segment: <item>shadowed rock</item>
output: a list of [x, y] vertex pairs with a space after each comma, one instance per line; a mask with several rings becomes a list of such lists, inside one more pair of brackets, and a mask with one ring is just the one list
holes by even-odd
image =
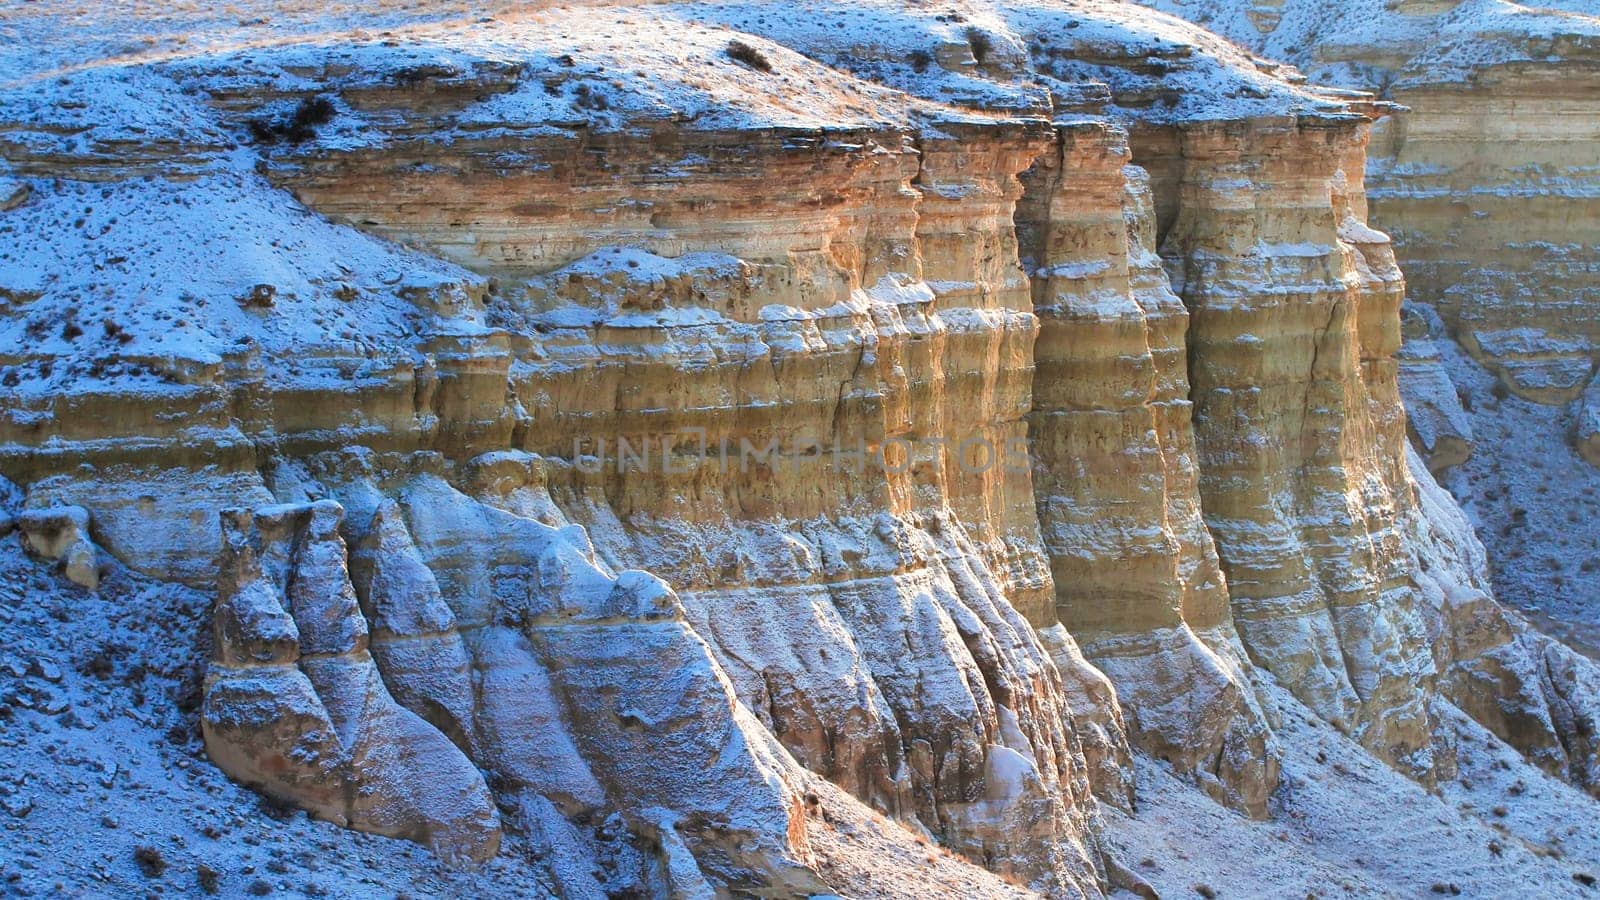
[[201, 719], [208, 756], [232, 777], [275, 798], [340, 825], [423, 843], [447, 863], [460, 866], [484, 862], [496, 853], [500, 842], [499, 818], [483, 778], [469, 760], [437, 730], [393, 700], [368, 649], [368, 631], [346, 573], [344, 545], [337, 530], [344, 511], [330, 500], [311, 504], [223, 512], [223, 549], [213, 632], [214, 652], [206, 679]]

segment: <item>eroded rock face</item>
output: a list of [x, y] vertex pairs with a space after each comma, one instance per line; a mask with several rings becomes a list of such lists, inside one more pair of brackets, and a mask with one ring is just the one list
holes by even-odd
[[1245, 23], [1214, 0], [1156, 0], [1149, 4], [1198, 19], [1268, 56], [1294, 61], [1323, 81], [1376, 91], [1403, 107], [1374, 129], [1371, 175], [1374, 220], [1393, 235], [1413, 299], [1438, 309], [1454, 338], [1517, 395], [1542, 403], [1563, 404], [1577, 397], [1592, 379], [1596, 357], [1594, 265], [1600, 216], [1596, 190], [1596, 91], [1600, 38], [1591, 7], [1445, 2], [1346, 4], [1291, 0], [1279, 6], [1293, 14]]
[[1030, 203], [1019, 212], [1019, 226], [1029, 243], [1036, 307], [1041, 320], [1034, 408], [1030, 416], [1041, 526], [1052, 558], [1058, 613], [1087, 654], [1115, 682], [1140, 746], [1197, 774], [1217, 793], [1260, 816], [1275, 785], [1277, 764], [1267, 724], [1249, 684], [1214, 543], [1200, 516], [1185, 345], [1188, 313], [1171, 289], [1154, 252], [1154, 214], [1147, 175], [1130, 164], [1126, 133], [1096, 124], [1063, 131], [1057, 152], [1042, 157], [1028, 174]]
[[[1497, 65], [1476, 66], [1464, 85], [1448, 65], [1401, 75], [1392, 96], [1410, 110], [1387, 125], [1375, 144], [1373, 213], [1391, 224], [1415, 298], [1436, 307], [1464, 348], [1495, 373], [1514, 394], [1543, 403], [1560, 404], [1576, 398], [1592, 380], [1600, 337], [1594, 263], [1600, 243], [1600, 198], [1596, 194], [1596, 85], [1600, 83], [1600, 32], [1589, 18], [1556, 19], [1557, 34], [1513, 36], [1513, 58]], [[1524, 60], [1554, 53], [1560, 64]]]
[[[399, 500], [379, 506], [368, 543], [374, 576], [367, 589], [368, 604], [398, 612], [418, 604], [440, 613], [433, 600], [442, 593], [454, 621], [431, 641], [444, 666], [414, 665], [417, 688], [448, 690], [436, 705], [447, 726], [461, 733], [479, 765], [494, 775], [499, 791], [536, 791], [572, 819], [622, 807], [667, 848], [669, 872], [687, 866], [715, 885], [784, 885], [787, 891], [823, 889], [807, 870], [800, 790], [784, 777], [793, 767], [739, 702], [705, 644], [685, 622], [677, 596], [657, 578], [634, 570], [611, 575], [597, 563], [582, 527], [556, 528], [476, 502], [425, 470], [398, 489]], [[395, 591], [385, 573], [410, 573]], [[689, 856], [673, 862], [674, 845]]]
[[[656, 578], [634, 571], [612, 576], [596, 566], [581, 528], [556, 529], [476, 503], [437, 478], [425, 457], [394, 499], [383, 500], [367, 528], [345, 527], [358, 540], [352, 585], [339, 528], [344, 509], [332, 500], [227, 513], [213, 660], [202, 713], [208, 752], [232, 776], [338, 824], [424, 842], [449, 863], [482, 862], [497, 851], [501, 823], [481, 770], [519, 815], [518, 827], [572, 831], [566, 821], [595, 822], [623, 808], [632, 833], [660, 844], [658, 877], [689, 896], [719, 885], [802, 893], [826, 888], [806, 867], [805, 818], [792, 764], [738, 702], [703, 644], [684, 623], [676, 596]], [[574, 894], [600, 889], [592, 876], [556, 871]]]
[[[1438, 485], [1420, 478], [1419, 504], [1411, 527], [1420, 599], [1425, 611], [1443, 696], [1548, 771], [1600, 797], [1596, 773], [1595, 723], [1600, 707], [1592, 690], [1600, 667], [1565, 644], [1537, 631], [1519, 614], [1496, 603], [1491, 596], [1485, 551], [1460, 510]], [[1411, 467], [1420, 473], [1423, 466], [1420, 455], [1411, 452]]]
[[1428, 307], [1413, 305], [1406, 309], [1403, 321], [1403, 341], [1399, 354], [1399, 383], [1407, 415], [1408, 434], [1413, 444], [1423, 456], [1430, 471], [1437, 475], [1470, 459], [1476, 438], [1462, 392], [1451, 379], [1443, 361], [1441, 342], [1449, 340], [1437, 315]]
[[1347, 121], [1303, 121], [1238, 129], [1203, 127], [1136, 134], [1136, 143], [1159, 181], [1173, 182], [1177, 198], [1165, 239], [1175, 286], [1190, 308], [1191, 375], [1202, 504], [1220, 553], [1239, 629], [1251, 654], [1309, 705], [1391, 762], [1406, 762], [1419, 775], [1428, 772], [1427, 668], [1409, 598], [1408, 559], [1395, 523], [1413, 489], [1404, 468], [1404, 429], [1394, 376], [1402, 284], [1383, 236], [1366, 228], [1350, 199], [1359, 198], [1360, 124]]
[[[1022, 439], [1035, 325], [1009, 219], [1021, 187], [1016, 178], [1051, 137], [1037, 125], [978, 128], [951, 121], [930, 137], [861, 134], [865, 143], [848, 152], [800, 141], [763, 164], [841, 166], [856, 181], [811, 232], [766, 235], [740, 259], [709, 259], [728, 282], [701, 276], [673, 288], [673, 264], [652, 254], [629, 254], [644, 277], [587, 274], [610, 267], [604, 252], [545, 276], [586, 316], [640, 309], [599, 325], [547, 325], [539, 344], [563, 348], [564, 369], [513, 373], [512, 386], [533, 414], [528, 444], [548, 455], [499, 454], [474, 460], [469, 477], [501, 508], [559, 524], [585, 522], [602, 557], [615, 566], [648, 566], [677, 586], [695, 630], [705, 636], [743, 701], [799, 760], [872, 804], [996, 869], [1060, 893], [1093, 878], [1094, 862], [1078, 844], [1086, 833], [1087, 775], [1057, 674], [1028, 620], [1053, 621], [1028, 466], [1000, 461], [962, 465], [963, 443], [997, 455]], [[558, 322], [539, 297], [510, 299], [499, 313], [513, 323]], [[691, 182], [659, 191], [660, 207], [703, 196], [704, 184]], [[624, 460], [621, 441], [656, 458]], [[805, 248], [820, 236], [829, 244], [826, 257]], [[560, 461], [580, 448], [594, 458]], [[574, 402], [545, 405], [552, 392]], [[596, 230], [596, 247], [616, 239]]]
[[208, 670], [201, 721], [209, 755], [225, 772], [274, 798], [341, 825], [423, 843], [448, 863], [480, 863], [496, 854], [500, 842], [500, 819], [480, 772], [440, 732], [392, 698], [368, 648], [368, 633], [345, 569], [344, 546], [338, 532], [342, 509], [330, 500], [314, 504], [225, 511], [212, 662]]
[[[1373, 126], [1367, 177], [1374, 221], [1394, 235], [1395, 254], [1406, 273], [1411, 300], [1399, 370], [1411, 435], [1431, 471], [1441, 473], [1474, 462], [1450, 482], [1502, 538], [1530, 531], [1561, 547], [1561, 557], [1582, 557], [1585, 542], [1552, 535], [1584, 517], [1565, 502], [1541, 509], [1544, 485], [1521, 485], [1520, 472], [1559, 462], [1563, 449], [1513, 441], [1499, 408], [1511, 396], [1530, 403], [1511, 429], [1547, 425], [1557, 441], [1562, 433], [1584, 459], [1590, 451], [1594, 300], [1593, 291], [1595, 142], [1591, 136], [1596, 25], [1582, 4], [1553, 8], [1507, 3], [1330, 4], [1307, 0], [1282, 4], [1282, 14], [1247, 21], [1211, 0], [1159, 0], [1153, 4], [1209, 23], [1252, 49], [1293, 60], [1322, 80], [1375, 91], [1400, 104]], [[1553, 713], [1561, 706], [1537, 660], [1547, 639], [1490, 600], [1486, 562], [1452, 567], [1434, 560], [1433, 535], [1452, 532], [1430, 511], [1431, 527], [1405, 526], [1422, 570], [1412, 574], [1431, 613], [1422, 619], [1429, 634], [1456, 633], [1440, 670], [1443, 693], [1547, 767], [1584, 785], [1585, 725]], [[1543, 553], [1537, 567], [1517, 561], [1533, 546], [1503, 541], [1494, 559], [1502, 595], [1524, 604], [1553, 602], [1568, 615], [1585, 608], [1591, 563], [1572, 566]], [[1455, 346], [1488, 371], [1485, 386]], [[1438, 633], [1434, 610], [1455, 624]], [[1436, 511], [1450, 506], [1439, 499], [1421, 505]], [[1438, 587], [1442, 567], [1454, 588]], [[1493, 428], [1492, 444], [1484, 444], [1483, 425]], [[1401, 502], [1399, 522], [1414, 517]], [[1432, 482], [1416, 477], [1425, 496]]]
[[40, 557], [59, 562], [67, 579], [93, 591], [99, 584], [99, 564], [96, 549], [90, 537], [90, 513], [79, 506], [57, 506], [46, 508], [27, 509], [16, 515], [7, 517], [22, 534], [25, 546]]
[[[864, 44], [838, 23], [848, 7], [689, 4], [597, 11], [575, 38], [569, 12], [536, 12], [473, 37], [458, 22], [411, 27], [391, 41], [356, 37], [214, 52], [18, 89], [19, 129], [0, 148], [30, 187], [2, 221], [54, 244], [79, 281], [29, 261], [6, 287], [0, 468], [26, 486], [28, 509], [81, 508], [106, 551], [143, 573], [218, 588], [204, 719], [210, 758], [237, 779], [338, 823], [426, 843], [454, 863], [483, 861], [509, 831], [564, 894], [803, 895], [860, 882], [849, 847], [912, 857], [929, 836], [956, 854], [939, 871], [982, 867], [1052, 897], [1093, 896], [1136, 877], [1098, 851], [1097, 803], [1133, 806], [1132, 748], [1161, 757], [1237, 810], [1266, 816], [1280, 766], [1267, 687], [1274, 679], [1373, 753], [1425, 782], [1442, 770], [1429, 709], [1454, 701], [1556, 773], [1593, 783], [1593, 670], [1528, 634], [1474, 586], [1470, 536], [1420, 499], [1396, 380], [1402, 282], [1386, 237], [1367, 227], [1363, 176], [1370, 103], [1302, 87], [1199, 30], [1114, 3], [1007, 4], [952, 17], [895, 3], [867, 4], [896, 24]], [[208, 269], [193, 245], [149, 247], [120, 218], [184, 230], [239, 269]], [[119, 132], [130, 90], [164, 110], [160, 138]], [[93, 265], [109, 252], [154, 262], [128, 270]], [[77, 298], [143, 296], [127, 311]], [[50, 184], [67, 167], [105, 181]]]

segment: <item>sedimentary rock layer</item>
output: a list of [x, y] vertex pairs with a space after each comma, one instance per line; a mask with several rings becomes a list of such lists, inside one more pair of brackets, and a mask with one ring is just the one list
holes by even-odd
[[[893, 4], [870, 5], [895, 26], [867, 39], [837, 24], [860, 9], [727, 3], [581, 12], [535, 12], [508, 22], [411, 26], [386, 39], [346, 35], [84, 71], [19, 86], [0, 152], [24, 192], [0, 225], [55, 247], [50, 258], [17, 252], [0, 329], [0, 469], [27, 490], [19, 520], [35, 548], [87, 582], [98, 547], [143, 574], [216, 589], [216, 644], [204, 713], [211, 758], [233, 776], [328, 819], [429, 844], [454, 861], [482, 860], [505, 828], [532, 835], [561, 893], [827, 892], [830, 854], [855, 831], [903, 851], [929, 836], [968, 861], [1051, 896], [1096, 896], [1129, 871], [1099, 854], [1096, 803], [1133, 805], [1130, 740], [1241, 810], [1265, 816], [1279, 765], [1263, 685], [1274, 678], [1381, 758], [1426, 782], [1438, 769], [1430, 707], [1441, 691], [1564, 776], [1593, 779], [1593, 672], [1503, 617], [1487, 635], [1470, 631], [1499, 608], [1473, 593], [1470, 534], [1419, 504], [1396, 382], [1401, 280], [1385, 236], [1366, 227], [1362, 172], [1371, 105], [1301, 87], [1197, 29], [1110, 3], [974, 5], [959, 17]], [[1466, 704], [1475, 691], [1535, 712]]]
[[1361, 190], [1344, 166], [1361, 161], [1362, 124], [1351, 120], [1300, 121], [1240, 130], [1221, 126], [1135, 133], [1135, 148], [1160, 182], [1172, 183], [1178, 200], [1164, 241], [1174, 258], [1173, 283], [1190, 308], [1191, 381], [1202, 504], [1219, 549], [1240, 631], [1254, 659], [1276, 673], [1301, 699], [1393, 762], [1412, 756], [1418, 775], [1429, 769], [1425, 671], [1405, 595], [1411, 588], [1396, 517], [1412, 491], [1403, 464], [1404, 432], [1394, 379], [1401, 283], [1383, 236], [1366, 228], [1349, 200]]
[[1419, 74], [1396, 85], [1393, 97], [1409, 109], [1385, 127], [1375, 147], [1373, 215], [1391, 224], [1414, 297], [1437, 308], [1453, 334], [1472, 355], [1493, 370], [1516, 395], [1558, 405], [1576, 398], [1592, 379], [1600, 338], [1594, 259], [1600, 254], [1600, 155], [1595, 150], [1600, 133], [1600, 39], [1599, 35], [1563, 51], [1560, 67], [1522, 63], [1484, 69], [1467, 84], [1432, 81]]
[[1259, 52], [1298, 63], [1321, 80], [1380, 92], [1400, 107], [1374, 131], [1370, 182], [1374, 221], [1392, 234], [1414, 299], [1437, 308], [1455, 339], [1517, 394], [1542, 403], [1564, 404], [1580, 394], [1593, 375], [1597, 341], [1593, 263], [1600, 245], [1600, 195], [1595, 187], [1600, 165], [1596, 136], [1600, 36], [1594, 4], [1573, 3], [1557, 8], [1518, 3], [1484, 4], [1454, 2], [1337, 4], [1303, 0], [1280, 3], [1271, 17], [1246, 16], [1212, 0], [1159, 0], [1151, 3], [1206, 23]]
[[1270, 733], [1248, 681], [1215, 546], [1201, 519], [1188, 383], [1187, 312], [1170, 287], [1154, 250], [1154, 214], [1147, 175], [1130, 164], [1126, 133], [1098, 122], [1062, 129], [1059, 145], [1028, 172], [1028, 201], [1017, 217], [1027, 248], [1041, 328], [1030, 430], [1035, 460], [1039, 518], [1051, 557], [1058, 611], [1063, 623], [1118, 688], [1137, 741], [1149, 751], [1204, 776], [1204, 783], [1238, 805], [1262, 815], [1277, 774]]
[[[1514, 396], [1558, 409], [1527, 405], [1518, 429], [1546, 428], [1557, 441], [1563, 431], [1581, 455], [1589, 446], [1594, 343], [1595, 174], [1600, 161], [1593, 132], [1596, 34], [1593, 4], [1354, 3], [1287, 2], [1268, 16], [1242, 15], [1228, 4], [1184, 0], [1153, 3], [1210, 24], [1252, 49], [1297, 62], [1318, 79], [1372, 90], [1397, 104], [1373, 127], [1367, 181], [1374, 223], [1395, 235], [1395, 254], [1407, 275], [1410, 300], [1400, 371], [1411, 436], [1435, 473], [1458, 467], [1479, 451], [1486, 457], [1450, 482], [1480, 519], [1495, 526], [1497, 585], [1521, 604], [1548, 604], [1585, 620], [1590, 587], [1585, 535], [1568, 533], [1584, 516], [1571, 502], [1546, 501], [1547, 484], [1523, 484], [1525, 473], [1562, 465], [1560, 447], [1510, 439], [1503, 421], [1492, 426], [1493, 446], [1475, 451], [1474, 421], [1497, 420], [1503, 401]], [[1500, 734], [1523, 731], [1509, 720], [1543, 721], [1548, 700], [1561, 704], [1530, 659], [1509, 645], [1512, 632], [1537, 645], [1543, 639], [1485, 607], [1465, 629], [1519, 659], [1472, 676], [1499, 683], [1499, 701], [1482, 705], [1452, 680], [1445, 690]], [[1555, 771], [1567, 770], [1566, 751], [1541, 751], [1555, 733], [1540, 724], [1514, 740]], [[1466, 587], [1445, 592], [1458, 598], [1488, 591], [1486, 578], [1469, 567], [1453, 575]], [[1461, 378], [1466, 364], [1456, 346], [1488, 370], [1487, 385]], [[1548, 555], [1522, 539], [1525, 534], [1562, 550]], [[1578, 741], [1575, 771], [1581, 773], [1586, 752]]]

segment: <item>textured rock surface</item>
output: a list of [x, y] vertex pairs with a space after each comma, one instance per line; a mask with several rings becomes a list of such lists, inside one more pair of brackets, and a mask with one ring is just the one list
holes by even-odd
[[482, 776], [443, 735], [393, 700], [368, 649], [368, 633], [345, 569], [343, 544], [337, 532], [343, 511], [331, 500], [314, 504], [225, 511], [213, 644], [201, 717], [208, 751], [219, 767], [270, 796], [338, 824], [426, 844], [442, 858], [458, 865], [484, 861], [499, 851], [499, 819]]
[[46, 559], [58, 561], [66, 578], [74, 583], [91, 590], [98, 587], [99, 577], [97, 552], [89, 536], [91, 515], [80, 506], [62, 506], [23, 511], [13, 518], [15, 527], [22, 533], [25, 546], [34, 553]]
[[1017, 216], [1034, 268], [1035, 305], [1041, 320], [1034, 407], [1030, 418], [1041, 524], [1051, 556], [1060, 618], [1094, 662], [1116, 682], [1140, 745], [1203, 776], [1206, 786], [1260, 815], [1275, 782], [1276, 751], [1246, 675], [1215, 547], [1201, 519], [1184, 338], [1189, 319], [1154, 255], [1154, 216], [1147, 175], [1128, 164], [1126, 133], [1094, 123], [1063, 131], [1059, 151], [1041, 159], [1029, 173], [1030, 202]]
[[1597, 342], [1593, 264], [1600, 241], [1600, 201], [1597, 197], [1596, 87], [1600, 84], [1600, 6], [1582, 0], [1565, 4], [1473, 3], [1469, 2], [1336, 4], [1307, 0], [1283, 2], [1280, 17], [1244, 21], [1230, 5], [1200, 0], [1151, 3], [1193, 17], [1263, 53], [1298, 63], [1317, 79], [1378, 91], [1406, 109], [1377, 128], [1373, 143], [1370, 196], [1375, 220], [1394, 235], [1414, 299], [1437, 307], [1459, 342], [1521, 396], [1547, 403], [1564, 403], [1580, 393], [1593, 375]]
[[1409, 434], [1414, 445], [1424, 457], [1431, 472], [1440, 473], [1466, 462], [1473, 452], [1476, 437], [1464, 399], [1467, 395], [1451, 379], [1443, 359], [1440, 343], [1449, 340], [1438, 317], [1429, 308], [1414, 304], [1405, 311], [1403, 342], [1399, 354], [1399, 383], [1406, 411]]
[[1596, 669], [1489, 598], [1480, 545], [1408, 447], [1398, 379], [1403, 281], [1386, 236], [1368, 227], [1363, 174], [1373, 103], [1311, 87], [1191, 26], [1117, 2], [964, 4], [959, 13], [880, 4], [696, 3], [533, 11], [497, 20], [401, 24], [382, 36], [342, 29], [254, 47], [243, 38], [11, 84], [0, 154], [12, 190], [0, 229], [52, 250], [1, 250], [0, 469], [20, 486], [18, 523], [34, 550], [52, 559], [98, 545], [133, 577], [217, 594], [202, 719], [209, 758], [232, 777], [341, 825], [415, 840], [464, 865], [512, 846], [544, 889], [563, 895], [916, 895], [934, 881], [1001, 896], [994, 874], [1046, 896], [1095, 896], [1144, 878], [1105, 849], [1101, 805], [1137, 814], [1136, 756], [1156, 757], [1214, 801], [1259, 818], [1281, 807], [1282, 709], [1304, 710], [1426, 786], [1453, 776], [1456, 723], [1474, 721], [1556, 778], [1595, 786]]
[[[1441, 694], [1483, 726], [1524, 753], [1528, 761], [1599, 797], [1594, 743], [1596, 704], [1587, 691], [1600, 667], [1569, 647], [1535, 630], [1518, 614], [1499, 605], [1490, 596], [1485, 553], [1465, 517], [1441, 488], [1421, 480], [1420, 505], [1414, 543], [1420, 600], [1427, 615], [1434, 660], [1441, 675]], [[1421, 459], [1412, 453], [1412, 467], [1420, 472]]]
[[[1518, 395], [1545, 403], [1563, 403], [1576, 397], [1593, 376], [1600, 330], [1593, 264], [1600, 246], [1596, 96], [1600, 83], [1600, 27], [1592, 16], [1546, 14], [1532, 22], [1494, 22], [1489, 37], [1470, 43], [1465, 35], [1408, 64], [1392, 88], [1393, 99], [1409, 108], [1376, 142], [1373, 197], [1376, 216], [1392, 225], [1415, 298], [1436, 307], [1462, 345]], [[1504, 54], [1504, 58], [1480, 63], [1483, 43]]]
[[1394, 377], [1401, 281], [1383, 236], [1364, 227], [1359, 206], [1360, 123], [1347, 121], [1265, 124], [1241, 136], [1215, 126], [1138, 136], [1156, 179], [1175, 181], [1180, 200], [1167, 237], [1176, 287], [1191, 308], [1191, 378], [1202, 504], [1216, 539], [1240, 631], [1253, 658], [1273, 672], [1303, 701], [1379, 754], [1423, 774], [1430, 769], [1424, 655], [1410, 611], [1408, 562], [1396, 520], [1413, 491], [1403, 463], [1404, 435]]
[[1194, 0], [1155, 0], [1150, 5], [1187, 15], [1263, 54], [1296, 62], [1315, 80], [1374, 91], [1404, 107], [1374, 127], [1368, 179], [1374, 225], [1393, 234], [1398, 258], [1408, 277], [1415, 326], [1402, 353], [1402, 379], [1413, 435], [1434, 469], [1492, 541], [1490, 564], [1497, 597], [1522, 609], [1544, 628], [1592, 647], [1596, 591], [1600, 589], [1600, 533], [1573, 525], [1593, 519], [1600, 474], [1579, 465], [1592, 454], [1589, 391], [1596, 363], [1596, 173], [1600, 171], [1600, 144], [1594, 138], [1598, 6], [1588, 0], [1537, 4], [1457, 2], [1418, 3], [1286, 1], [1261, 18], [1241, 4]]

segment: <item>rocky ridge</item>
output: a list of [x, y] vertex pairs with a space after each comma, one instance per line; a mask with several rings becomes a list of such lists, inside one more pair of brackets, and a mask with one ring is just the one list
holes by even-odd
[[[51, 250], [7, 258], [2, 471], [19, 485], [16, 522], [30, 549], [92, 589], [93, 561], [218, 594], [200, 721], [210, 759], [232, 777], [332, 822], [421, 842], [461, 865], [492, 858], [504, 833], [533, 843], [535, 866], [560, 895], [828, 892], [848, 883], [847, 850], [932, 839], [962, 859], [1050, 896], [1089, 896], [1144, 880], [1106, 847], [1102, 817], [1137, 809], [1135, 754], [1161, 759], [1227, 807], [1265, 818], [1280, 783], [1282, 716], [1301, 706], [1383, 762], [1429, 786], [1455, 774], [1457, 720], [1477, 722], [1551, 775], [1592, 791], [1600, 784], [1594, 666], [1493, 603], [1477, 539], [1407, 445], [1397, 380], [1402, 280], [1386, 236], [1366, 226], [1363, 172], [1373, 103], [1308, 87], [1193, 27], [1116, 3], [971, 5], [955, 15], [886, 4], [770, 6], [732, 3], [532, 12], [499, 22], [414, 24], [379, 39], [351, 34], [139, 60], [13, 84], [2, 155], [18, 199], [0, 226]], [[902, 877], [889, 852], [868, 882]]]

